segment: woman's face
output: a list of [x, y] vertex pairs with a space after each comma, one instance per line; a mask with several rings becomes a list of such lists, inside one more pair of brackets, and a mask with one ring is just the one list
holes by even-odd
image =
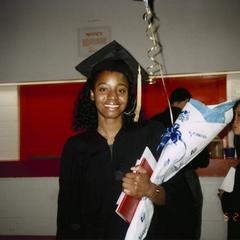
[[235, 118], [233, 124], [233, 129], [232, 127], [234, 134], [239, 135], [240, 135], [240, 105], [239, 103], [235, 110]]
[[235, 114], [236, 118], [238, 118], [240, 121], [240, 105], [239, 103], [235, 110]]
[[129, 86], [128, 81], [122, 73], [109, 71], [104, 71], [98, 75], [95, 85], [94, 90], [91, 90], [91, 100], [95, 101], [96, 106], [99, 118], [110, 119], [115, 119], [122, 118], [122, 114], [127, 107], [129, 90]]

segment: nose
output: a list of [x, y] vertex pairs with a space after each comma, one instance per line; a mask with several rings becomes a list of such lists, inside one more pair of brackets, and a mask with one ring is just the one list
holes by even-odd
[[109, 90], [108, 99], [116, 99], [117, 98], [117, 94], [114, 90], [111, 90], [110, 92]]

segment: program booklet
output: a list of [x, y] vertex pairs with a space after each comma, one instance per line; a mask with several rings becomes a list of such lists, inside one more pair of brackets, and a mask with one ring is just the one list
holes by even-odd
[[[130, 223], [133, 217], [137, 207], [140, 200], [139, 198], [136, 198], [126, 195], [123, 191], [120, 195], [118, 200], [117, 203], [116, 213], [121, 217], [127, 222]], [[146, 147], [140, 159], [136, 161], [136, 165], [140, 165], [142, 167], [146, 170], [148, 175], [151, 176], [155, 167], [157, 162], [156, 161], [152, 153], [148, 147]]]
[[230, 168], [227, 174], [223, 180], [223, 181], [220, 187], [218, 188], [227, 192], [232, 192], [234, 187], [235, 173], [236, 169], [234, 167], [230, 167]]

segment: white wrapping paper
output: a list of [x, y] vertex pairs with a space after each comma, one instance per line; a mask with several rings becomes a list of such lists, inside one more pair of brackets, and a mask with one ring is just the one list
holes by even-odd
[[[186, 105], [175, 122], [173, 128], [168, 128], [161, 138], [161, 141], [158, 147], [162, 151], [151, 178], [152, 182], [158, 185], [168, 180], [172, 177], [183, 167], [188, 163], [208, 145], [219, 132], [232, 120], [233, 114], [232, 108], [235, 102], [236, 101], [230, 101], [212, 106], [207, 106], [197, 100], [191, 99]], [[148, 198], [144, 197], [140, 201], [125, 237], [125, 240], [134, 240], [138, 239], [141, 240], [145, 238], [147, 234], [151, 221], [154, 210], [153, 204]]]

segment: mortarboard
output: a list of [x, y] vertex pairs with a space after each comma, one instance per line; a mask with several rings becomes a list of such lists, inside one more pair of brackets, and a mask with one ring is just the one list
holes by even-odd
[[137, 61], [124, 47], [114, 40], [84, 60], [74, 68], [89, 79], [87, 80], [90, 81], [91, 76], [96, 72], [104, 70], [109, 70], [121, 72], [126, 76], [127, 76], [129, 81], [134, 84], [137, 81], [137, 96], [134, 121], [138, 121], [141, 105], [141, 79], [146, 80], [148, 79], [148, 73], [140, 65]]
[[[75, 69], [88, 78], [91, 76], [92, 71], [96, 65], [108, 59], [120, 59], [128, 65], [135, 81], [137, 80], [138, 68], [139, 64], [135, 58], [121, 45], [116, 41], [114, 40], [100, 49], [90, 56], [88, 57], [76, 66]], [[141, 66], [141, 73], [143, 81], [148, 79], [148, 73]]]

